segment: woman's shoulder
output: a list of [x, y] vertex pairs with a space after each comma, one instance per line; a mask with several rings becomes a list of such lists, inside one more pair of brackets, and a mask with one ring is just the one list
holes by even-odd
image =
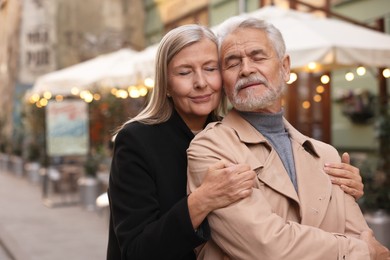
[[118, 132], [118, 135], [130, 135], [134, 134], [140, 136], [138, 135], [143, 135], [146, 133], [150, 134], [150, 133], [154, 132], [155, 125], [151, 125], [139, 122], [140, 121], [133, 121], [123, 125]]

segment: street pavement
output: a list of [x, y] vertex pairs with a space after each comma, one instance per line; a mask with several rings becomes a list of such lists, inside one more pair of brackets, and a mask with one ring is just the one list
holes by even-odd
[[101, 260], [105, 259], [107, 245], [108, 231], [108, 222], [106, 214], [102, 211], [98, 210], [91, 211], [84, 208], [78, 204], [72, 204], [53, 207], [45, 206], [42, 197], [42, 189], [41, 185], [31, 183], [24, 177], [20, 177], [0, 169], [0, 205], [0, 260]]

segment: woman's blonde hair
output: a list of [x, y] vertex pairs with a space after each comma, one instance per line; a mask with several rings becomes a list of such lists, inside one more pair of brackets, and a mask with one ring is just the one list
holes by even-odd
[[[147, 105], [138, 115], [124, 123], [121, 128], [128, 123], [135, 121], [141, 122], [145, 124], [157, 124], [167, 121], [170, 117], [173, 111], [173, 101], [167, 96], [168, 80], [168, 65], [175, 55], [181, 51], [184, 48], [190, 45], [198, 42], [205, 38], [210, 40], [217, 45], [217, 39], [213, 32], [208, 28], [204, 26], [195, 24], [191, 24], [187, 25], [184, 25], [171, 30], [160, 41], [156, 56], [155, 69], [155, 86], [152, 91], [150, 99]], [[220, 104], [212, 113], [215, 120], [218, 118], [219, 114], [226, 111], [226, 98], [223, 92]]]

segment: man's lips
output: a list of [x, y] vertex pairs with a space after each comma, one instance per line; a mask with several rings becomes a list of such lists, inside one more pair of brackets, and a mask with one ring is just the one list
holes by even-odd
[[251, 87], [255, 86], [264, 85], [264, 83], [262, 82], [251, 82], [253, 83], [248, 83], [240, 87], [239, 86], [239, 90], [245, 89]]

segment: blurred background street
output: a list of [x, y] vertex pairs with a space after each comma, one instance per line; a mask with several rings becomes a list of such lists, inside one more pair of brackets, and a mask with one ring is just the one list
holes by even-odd
[[[112, 137], [116, 129], [128, 119], [135, 116], [147, 103], [154, 86], [155, 60], [158, 44], [163, 35], [177, 26], [194, 23], [216, 28], [224, 19], [243, 14], [264, 19], [274, 24], [284, 35], [287, 51], [291, 58], [291, 74], [284, 103], [284, 117], [304, 135], [332, 144], [340, 153], [347, 152], [351, 154], [351, 163], [359, 168], [363, 179], [365, 194], [358, 202], [381, 242], [390, 247], [390, 7], [390, 0], [135, 0], [0, 0], [0, 159], [0, 260], [96, 260], [105, 259], [108, 228], [108, 205], [105, 197], [112, 150]], [[96, 205], [96, 198], [102, 198], [102, 209]]]
[[72, 205], [54, 207], [50, 208], [45, 206], [42, 199], [42, 191], [40, 185], [31, 185], [26, 178], [19, 177], [10, 172], [0, 171], [0, 260], [85, 260], [90, 259], [92, 260], [105, 259], [108, 231], [108, 222], [106, 216], [100, 210], [87, 210], [78, 204]]

